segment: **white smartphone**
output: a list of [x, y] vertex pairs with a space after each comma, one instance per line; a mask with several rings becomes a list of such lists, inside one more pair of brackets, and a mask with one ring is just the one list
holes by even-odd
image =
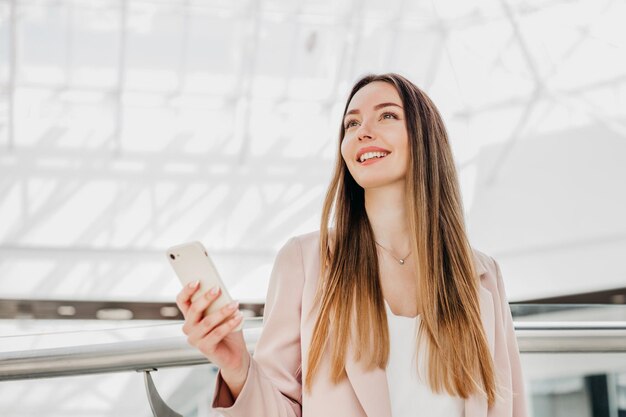
[[[220, 296], [210, 304], [204, 314], [208, 314], [218, 310], [232, 301], [232, 299], [221, 279], [218, 272], [203, 245], [199, 241], [194, 241], [169, 248], [166, 252], [167, 258], [183, 286], [198, 280], [200, 283], [199, 289], [193, 294], [191, 300], [194, 301], [215, 286], [219, 286], [221, 290]], [[243, 326], [243, 319], [235, 330], [241, 330]]]

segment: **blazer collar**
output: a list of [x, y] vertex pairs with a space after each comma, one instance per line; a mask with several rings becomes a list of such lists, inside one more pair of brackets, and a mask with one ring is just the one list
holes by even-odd
[[[361, 363], [355, 361], [352, 349], [348, 349], [345, 366], [347, 376], [363, 409], [368, 417], [391, 417], [391, 408], [388, 384], [385, 370], [378, 368], [371, 370], [364, 369]], [[491, 293], [481, 285], [479, 285], [479, 298], [481, 319], [486, 336], [490, 353], [494, 358], [495, 338], [495, 328], [494, 307]], [[478, 392], [464, 401], [465, 417], [477, 417], [487, 415], [487, 399]], [[480, 258], [474, 253], [476, 271], [482, 282], [486, 269]], [[357, 315], [353, 314], [353, 321]]]

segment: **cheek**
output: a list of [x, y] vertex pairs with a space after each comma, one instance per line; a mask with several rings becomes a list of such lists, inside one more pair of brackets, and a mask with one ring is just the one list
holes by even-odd
[[401, 132], [400, 137], [402, 138], [398, 146], [407, 157], [410, 152], [409, 147], [409, 141], [408, 136], [405, 132]]
[[344, 161], [344, 162], [348, 163], [347, 156], [349, 153], [349, 147], [345, 139], [344, 139], [341, 144], [340, 151], [341, 149], [341, 154]]

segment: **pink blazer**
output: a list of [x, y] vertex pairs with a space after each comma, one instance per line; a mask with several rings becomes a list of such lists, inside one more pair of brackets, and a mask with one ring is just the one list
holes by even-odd
[[[256, 346], [249, 368], [248, 377], [238, 398], [234, 402], [228, 387], [218, 372], [212, 406], [217, 412], [229, 417], [325, 417], [330, 416], [353, 417], [391, 417], [391, 408], [385, 369], [378, 368], [367, 372], [354, 359], [349, 348], [346, 364], [347, 377], [334, 386], [327, 376], [330, 372], [330, 354], [323, 358], [311, 393], [305, 392], [301, 383], [307, 371], [306, 359], [317, 314], [305, 314], [311, 310], [320, 268], [319, 249], [319, 231], [291, 238], [277, 254], [270, 280], [264, 314], [264, 327]], [[499, 265], [490, 257], [474, 249], [475, 262], [480, 279], [480, 307], [482, 321], [496, 370], [499, 396], [494, 406], [488, 409], [486, 397], [476, 394], [465, 400], [465, 417], [524, 417], [528, 415], [520, 359], [509, 306], [507, 302]]]

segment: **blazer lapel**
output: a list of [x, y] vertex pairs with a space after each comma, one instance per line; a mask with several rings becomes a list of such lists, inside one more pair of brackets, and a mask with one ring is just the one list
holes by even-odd
[[[345, 368], [347, 376], [360, 403], [365, 413], [369, 417], [391, 417], [391, 408], [389, 390], [387, 380], [386, 371], [377, 367], [372, 370], [366, 370], [363, 365], [355, 360], [355, 349], [352, 344], [346, 352]], [[356, 339], [356, 332], [357, 326], [356, 322], [358, 315], [354, 305], [352, 315], [352, 336], [351, 345]]]
[[391, 407], [386, 374], [385, 370], [378, 368], [368, 371], [363, 368], [361, 364], [355, 361], [351, 353], [349, 353], [345, 366], [347, 375], [358, 399], [365, 413], [369, 417], [391, 417]]

